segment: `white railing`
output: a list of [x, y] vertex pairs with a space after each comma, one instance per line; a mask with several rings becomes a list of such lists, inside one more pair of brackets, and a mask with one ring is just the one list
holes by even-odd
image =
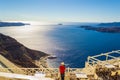
[[[42, 72], [43, 73], [52, 75], [55, 74], [59, 75], [59, 68], [0, 68], [0, 72], [14, 73], [21, 74], [30, 75], [34, 75], [35, 73]], [[66, 68], [66, 74], [77, 72], [76, 73], [82, 72], [82, 68]]]
[[[115, 51], [105, 53], [101, 53], [101, 54], [93, 56], [89, 56], [87, 60], [87, 63], [89, 63], [89, 65], [93, 65], [93, 66], [100, 63], [102, 64], [109, 63], [113, 60], [115, 60], [117, 62], [115, 63], [120, 62], [120, 50], [117, 50]], [[103, 57], [101, 56], [105, 56], [105, 60], [98, 59], [99, 57]], [[117, 57], [113, 55], [115, 54], [119, 55]]]
[[[55, 80], [60, 78], [59, 68], [0, 68], [0, 74], [1, 74], [3, 75], [0, 75], [0, 77], [7, 77], [7, 75], [4, 75], [2, 73], [11, 75], [7, 78], [9, 78], [14, 75], [17, 75], [18, 77], [13, 76], [15, 77], [12, 78], [24, 79], [22, 77], [24, 77], [27, 79], [32, 76], [33, 76], [34, 78], [35, 74], [40, 73], [44, 73], [46, 78], [50, 78]], [[66, 68], [65, 74], [66, 78], [68, 76], [69, 77], [71, 73], [75, 73], [73, 74], [78, 73], [82, 72], [82, 68]], [[23, 76], [21, 77], [19, 76]]]

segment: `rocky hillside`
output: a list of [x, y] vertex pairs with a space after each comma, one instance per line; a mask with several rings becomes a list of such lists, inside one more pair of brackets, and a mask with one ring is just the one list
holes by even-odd
[[0, 54], [2, 55], [9, 60], [15, 64], [21, 67], [31, 67], [29, 68], [34, 67], [39, 67], [33, 63], [35, 62], [33, 61], [38, 60], [42, 57], [47, 56], [47, 54], [43, 52], [30, 49], [26, 47], [20, 43], [15, 40], [15, 39], [8, 36], [4, 35], [0, 33]]

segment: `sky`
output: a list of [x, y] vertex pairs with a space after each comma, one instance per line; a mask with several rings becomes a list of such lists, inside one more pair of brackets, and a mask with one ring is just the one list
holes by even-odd
[[120, 21], [120, 0], [0, 0], [0, 20], [5, 21], [43, 21], [60, 22], [111, 22]]

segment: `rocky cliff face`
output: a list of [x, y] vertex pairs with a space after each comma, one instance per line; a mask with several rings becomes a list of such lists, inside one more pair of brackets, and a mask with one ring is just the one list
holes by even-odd
[[9, 60], [15, 64], [21, 67], [31, 67], [29, 68], [35, 67], [39, 67], [33, 63], [35, 62], [33, 61], [38, 60], [42, 57], [47, 56], [47, 54], [43, 52], [30, 49], [26, 47], [20, 43], [15, 40], [15, 39], [8, 36], [4, 35], [0, 33], [0, 54], [2, 55]]

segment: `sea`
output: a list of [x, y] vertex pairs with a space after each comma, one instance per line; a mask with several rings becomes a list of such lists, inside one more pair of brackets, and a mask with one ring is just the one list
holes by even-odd
[[48, 65], [55, 68], [59, 67], [60, 63], [64, 61], [66, 66], [66, 67], [75, 68], [83, 68], [85, 65], [86, 60], [87, 62], [87, 57], [97, 55], [102, 53], [109, 52], [115, 50], [120, 50], [120, 33], [107, 33], [99, 32], [91, 30], [86, 30], [82, 28], [80, 28], [81, 25], [86, 24], [92, 25], [96, 25], [96, 23], [92, 24], [86, 23], [75, 23], [59, 24], [55, 23], [57, 24], [45, 24], [43, 25], [35, 24], [23, 26], [18, 26], [4, 27], [0, 27], [0, 33], [10, 36], [16, 39], [16, 40], [24, 45], [29, 48], [32, 49], [38, 50], [57, 57], [56, 59], [47, 59]]

